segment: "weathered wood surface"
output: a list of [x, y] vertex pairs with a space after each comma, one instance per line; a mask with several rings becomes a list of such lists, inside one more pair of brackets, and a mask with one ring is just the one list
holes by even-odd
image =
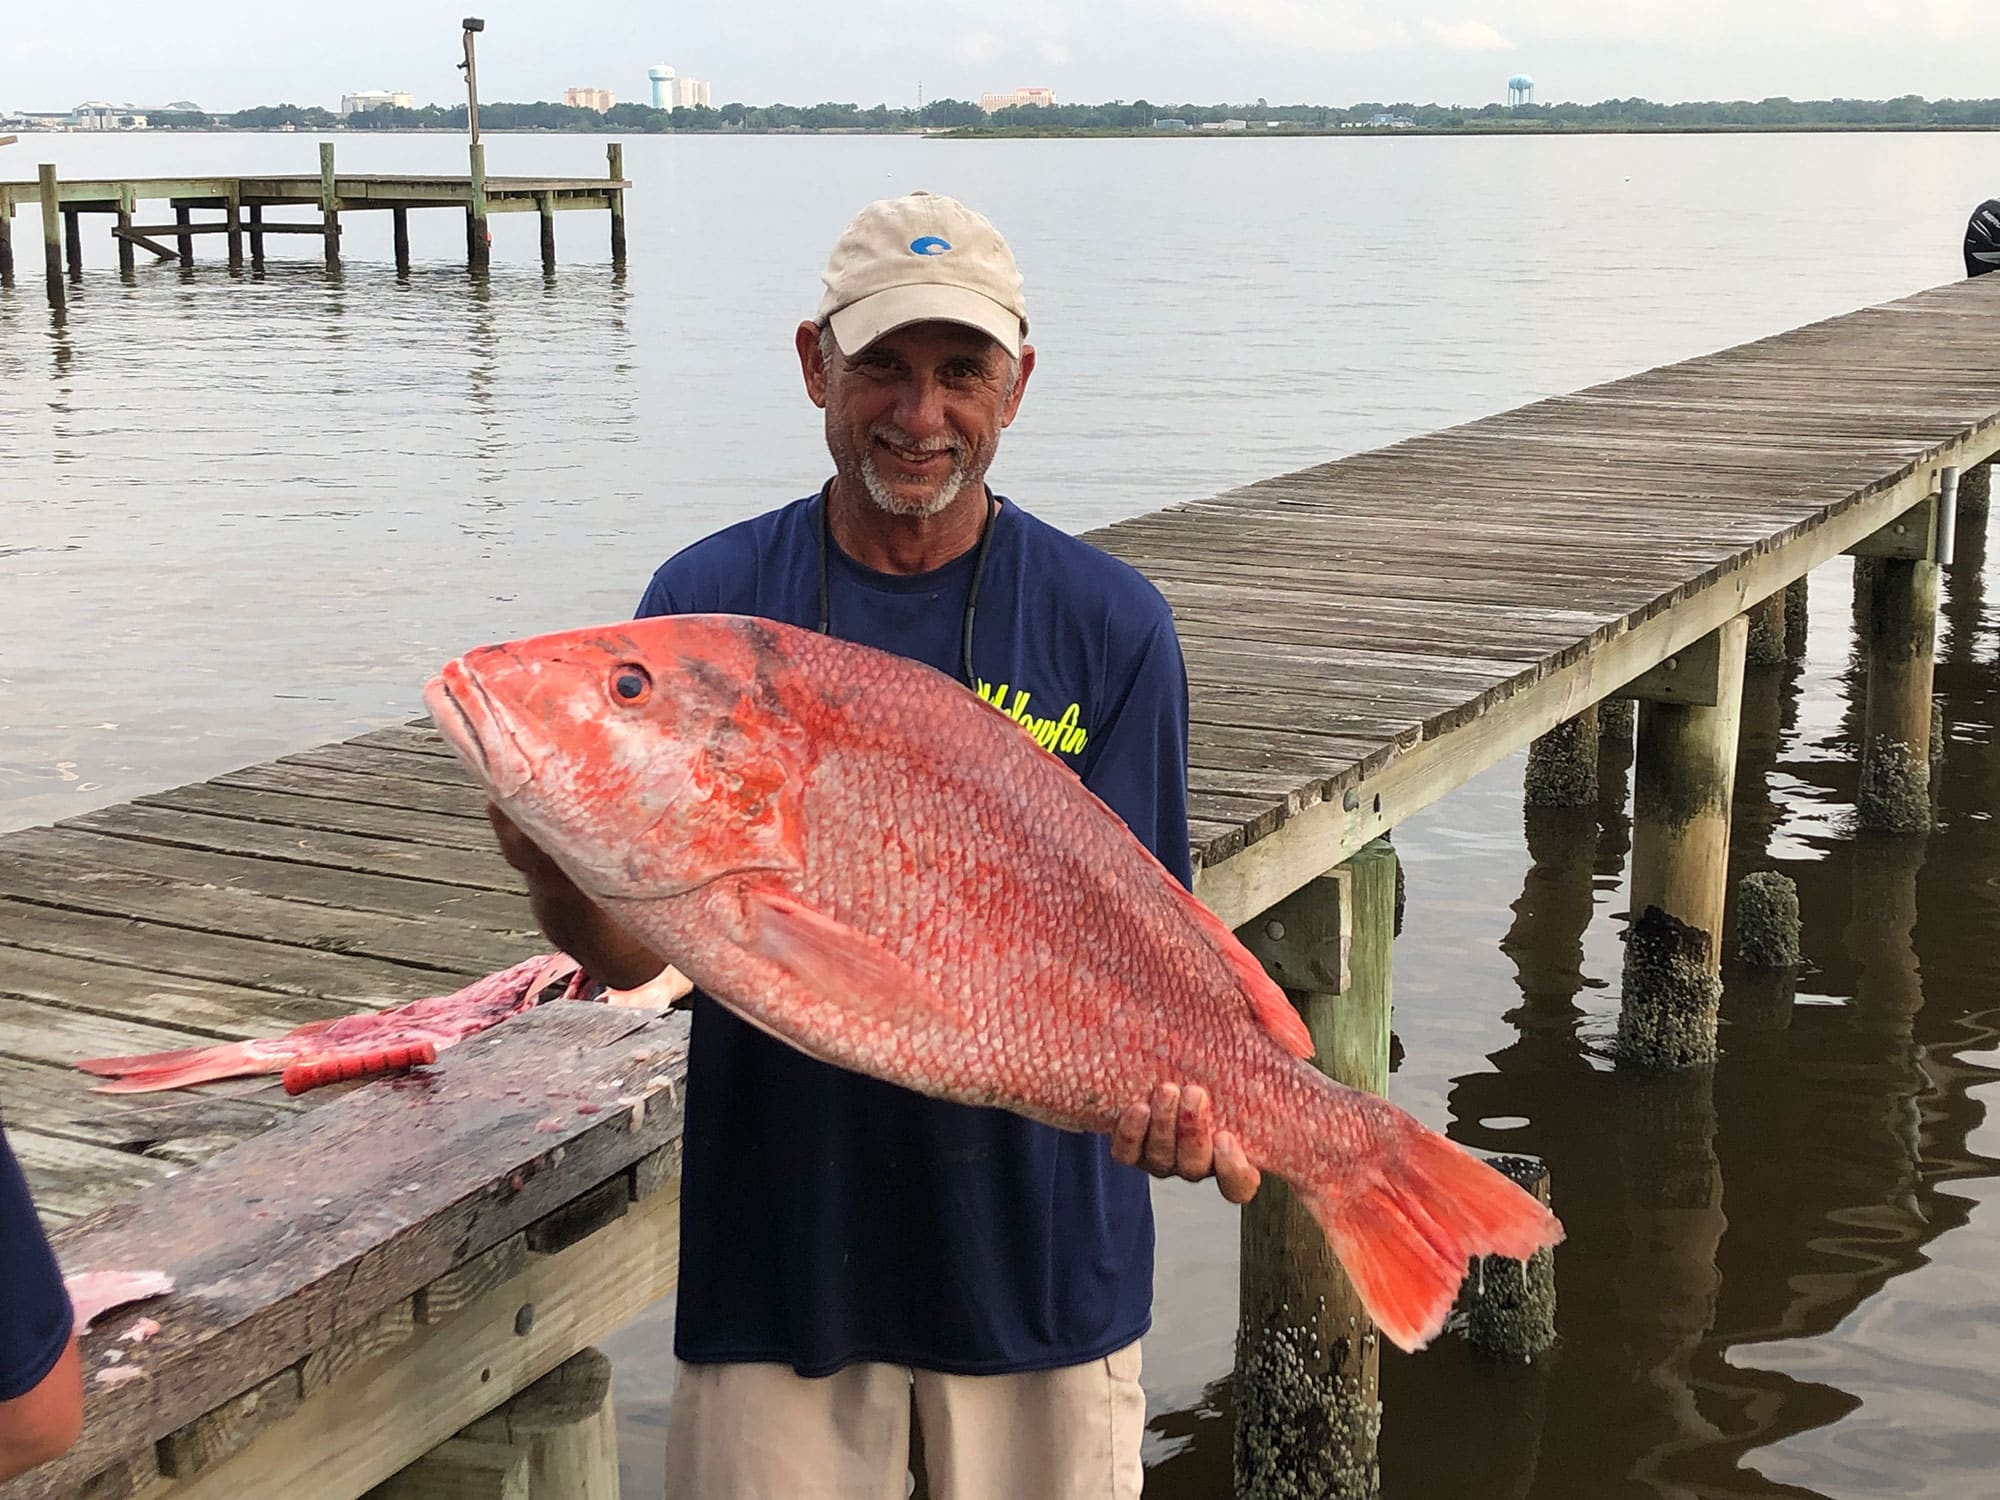
[[[85, 1437], [64, 1461], [0, 1489], [6, 1500], [59, 1496], [176, 1433], [186, 1436], [159, 1449], [161, 1469], [188, 1478], [226, 1457], [303, 1398], [308, 1367], [317, 1386], [339, 1383], [343, 1370], [416, 1327], [413, 1297], [456, 1267], [533, 1230], [577, 1199], [596, 1200], [609, 1182], [627, 1194], [631, 1168], [679, 1138], [679, 1089], [654, 1086], [648, 1107], [632, 1106], [660, 1076], [677, 1076], [685, 1059], [685, 1018], [568, 1002], [545, 1005], [459, 1044], [427, 1072], [362, 1088], [62, 1229], [54, 1239], [65, 1270], [152, 1269], [174, 1275], [177, 1291], [145, 1308], [162, 1331], [130, 1356], [147, 1378], [111, 1388], [91, 1384]], [[86, 1368], [102, 1369], [123, 1325], [115, 1315], [85, 1339]], [[574, 1226], [564, 1218], [550, 1249], [566, 1248]]]

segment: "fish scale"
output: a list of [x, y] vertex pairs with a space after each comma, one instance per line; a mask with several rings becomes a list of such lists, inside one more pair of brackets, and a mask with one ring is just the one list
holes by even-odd
[[1106, 1132], [1160, 1083], [1203, 1086], [1213, 1101], [1215, 1128], [1234, 1132], [1252, 1162], [1287, 1179], [1316, 1217], [1382, 1332], [1405, 1349], [1422, 1345], [1441, 1327], [1468, 1261], [1489, 1253], [1524, 1258], [1560, 1238], [1560, 1225], [1529, 1193], [1385, 1101], [1339, 1085], [1300, 1059], [1312, 1046], [1301, 1019], [1257, 963], [1064, 764], [951, 678], [917, 662], [769, 621], [726, 615], [662, 617], [479, 649], [446, 666], [425, 692], [441, 731], [510, 817], [625, 925], [730, 1010], [811, 1056], [943, 1099], [1000, 1107], [1071, 1130]]

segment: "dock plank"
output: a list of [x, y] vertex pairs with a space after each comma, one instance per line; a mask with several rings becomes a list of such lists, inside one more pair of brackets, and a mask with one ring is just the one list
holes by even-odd
[[516, 894], [525, 892], [522, 881], [493, 848], [467, 850], [194, 813], [134, 801], [84, 814], [54, 825], [151, 842], [370, 874], [400, 876], [439, 884]]
[[175, 842], [159, 842], [61, 826], [20, 830], [0, 838], [0, 862], [16, 852], [60, 862], [81, 878], [121, 871], [150, 875], [181, 884], [204, 886], [356, 912], [368, 912], [420, 920], [440, 918], [511, 937], [531, 935], [537, 927], [524, 894], [437, 883], [432, 880], [366, 873], [338, 866], [298, 863], [253, 852], [230, 852]]
[[84, 869], [0, 845], [0, 896], [82, 913], [138, 919], [202, 933], [301, 947], [321, 953], [352, 954], [440, 972], [442, 976], [486, 973], [515, 963], [546, 941], [526, 933], [502, 934], [438, 916], [424, 920], [294, 901], [166, 876], [122, 870]]

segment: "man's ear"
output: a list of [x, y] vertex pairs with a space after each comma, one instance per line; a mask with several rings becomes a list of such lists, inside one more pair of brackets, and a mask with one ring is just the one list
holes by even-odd
[[817, 324], [809, 320], [800, 324], [794, 337], [807, 393], [815, 406], [823, 409], [826, 404], [828, 373], [821, 343], [821, 330]]
[[1013, 393], [1002, 415], [1002, 428], [1011, 425], [1018, 412], [1035, 365], [1036, 354], [1032, 345], [1022, 343], [1018, 364], [1018, 375]]

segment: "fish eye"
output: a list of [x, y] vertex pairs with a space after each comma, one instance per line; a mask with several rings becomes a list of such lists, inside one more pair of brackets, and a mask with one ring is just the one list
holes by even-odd
[[622, 664], [614, 669], [611, 675], [610, 686], [615, 697], [626, 704], [635, 705], [644, 701], [650, 694], [653, 684], [650, 674], [641, 666], [634, 664]]

